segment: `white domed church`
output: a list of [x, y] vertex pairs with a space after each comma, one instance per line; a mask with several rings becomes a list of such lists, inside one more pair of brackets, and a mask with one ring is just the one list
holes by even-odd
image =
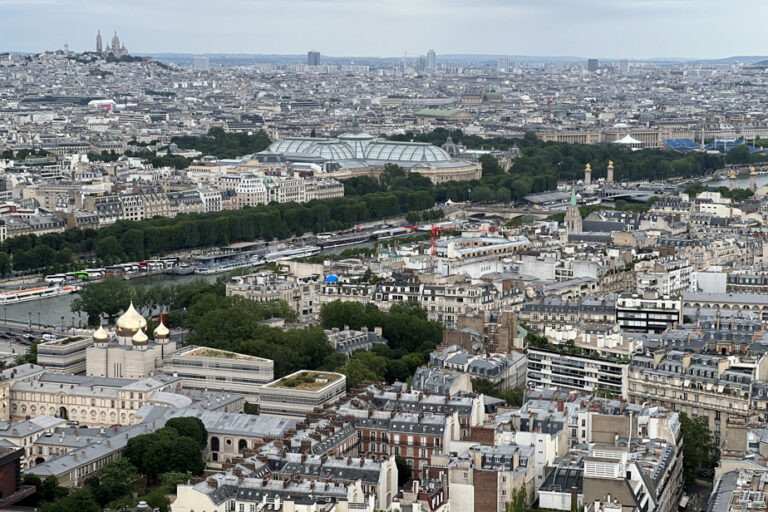
[[102, 325], [93, 335], [94, 345], [86, 349], [86, 375], [91, 376], [113, 378], [142, 379], [162, 372], [164, 358], [168, 357], [177, 350], [176, 342], [170, 340], [170, 330], [161, 322], [154, 331], [154, 341], [150, 341], [145, 331], [147, 326], [146, 320], [134, 307], [132, 302], [123, 315], [118, 318], [114, 331], [109, 333]]

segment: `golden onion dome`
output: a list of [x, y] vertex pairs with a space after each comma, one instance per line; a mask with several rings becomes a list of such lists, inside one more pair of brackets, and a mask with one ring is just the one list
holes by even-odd
[[103, 326], [101, 326], [94, 332], [93, 337], [94, 341], [99, 342], [107, 342], [109, 339], [109, 335], [108, 331], [105, 330]]
[[146, 345], [148, 342], [148, 338], [146, 334], [145, 334], [143, 330], [139, 329], [132, 337], [132, 341], [134, 345]]
[[118, 336], [131, 336], [141, 329], [146, 328], [147, 323], [144, 317], [136, 310], [131, 302], [128, 309], [126, 310], [124, 314], [119, 317], [116, 323]]
[[170, 333], [169, 329], [165, 325], [161, 320], [159, 324], [154, 330], [154, 337], [157, 338], [161, 338], [163, 339], [168, 337]]

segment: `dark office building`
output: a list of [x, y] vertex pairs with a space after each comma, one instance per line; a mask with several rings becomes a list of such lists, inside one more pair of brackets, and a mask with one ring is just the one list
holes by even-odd
[[599, 60], [597, 59], [588, 59], [587, 65], [588, 71], [593, 72], [597, 71], [599, 67]]
[[307, 64], [311, 66], [316, 66], [320, 65], [320, 52], [314, 51], [309, 51], [307, 55]]

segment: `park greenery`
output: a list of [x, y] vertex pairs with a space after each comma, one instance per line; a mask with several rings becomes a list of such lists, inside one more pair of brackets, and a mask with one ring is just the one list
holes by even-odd
[[176, 144], [180, 148], [200, 151], [204, 155], [209, 155], [225, 159], [230, 159], [264, 151], [271, 143], [267, 133], [261, 130], [252, 135], [245, 133], [228, 133], [219, 127], [209, 129], [207, 136], [177, 136], [171, 138], [171, 142]]
[[39, 507], [40, 512], [99, 512], [106, 508], [114, 510], [135, 507], [141, 500], [163, 512], [170, 510], [170, 500], [166, 495], [176, 493], [176, 484], [188, 482], [193, 475], [202, 475], [205, 467], [201, 452], [207, 442], [207, 433], [201, 420], [192, 416], [169, 419], [165, 426], [153, 433], [136, 436], [128, 441], [122, 458], [108, 462], [96, 473], [86, 480], [86, 486], [70, 490], [59, 485], [56, 477], [50, 476], [42, 480], [35, 474], [26, 474], [22, 483], [36, 486], [36, 493], [21, 503], [33, 507]]

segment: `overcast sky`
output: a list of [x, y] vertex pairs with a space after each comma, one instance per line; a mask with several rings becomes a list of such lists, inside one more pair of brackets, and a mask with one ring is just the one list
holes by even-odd
[[393, 56], [425, 54], [430, 47], [439, 54], [458, 53], [619, 58], [679, 57], [702, 58], [768, 54], [768, 0], [186, 0], [0, 0], [0, 51], [38, 51], [62, 48], [66, 42], [74, 52], [94, 49], [96, 30], [101, 29], [106, 45], [115, 29], [131, 53], [173, 52], [186, 53], [263, 53], [296, 54], [315, 49], [328, 56]]

